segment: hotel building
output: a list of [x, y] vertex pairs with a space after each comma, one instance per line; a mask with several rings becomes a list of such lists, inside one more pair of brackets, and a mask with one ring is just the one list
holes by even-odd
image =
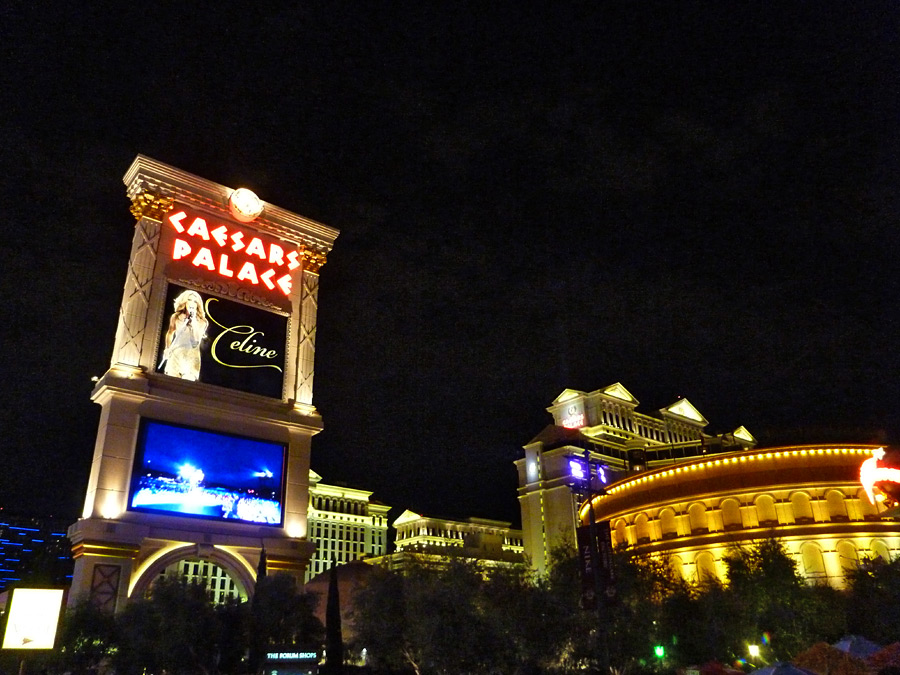
[[454, 558], [478, 561], [489, 567], [520, 565], [524, 563], [522, 532], [511, 528], [511, 523], [472, 517], [462, 521], [424, 516], [407, 510], [392, 524], [396, 530], [395, 552], [380, 559], [370, 560], [374, 564], [385, 564], [394, 569], [402, 569], [413, 563], [440, 564]]
[[309, 506], [307, 514], [310, 540], [317, 546], [305, 574], [305, 582], [336, 565], [342, 565], [352, 561], [385, 555], [386, 550], [389, 506], [370, 500], [372, 492], [340, 486], [328, 485], [321, 482], [321, 477], [311, 470], [309, 474]]
[[604, 468], [606, 482], [661, 466], [668, 466], [708, 455], [754, 447], [757, 442], [743, 426], [719, 436], [706, 434], [703, 430], [709, 423], [687, 399], [679, 399], [653, 416], [637, 412], [638, 401], [622, 384], [617, 383], [589, 393], [566, 389], [547, 408], [554, 421], [524, 447], [524, 457], [516, 461], [525, 553], [535, 570], [545, 573], [554, 549], [574, 550], [578, 500], [572, 488], [573, 481], [569, 461], [573, 457], [585, 457]]
[[[859, 481], [860, 467], [879, 446], [833, 444], [780, 447], [729, 453], [656, 469], [610, 484], [605, 495], [593, 498], [595, 517], [610, 522], [614, 546], [626, 547], [633, 552], [666, 555], [677, 574], [691, 580], [725, 579], [724, 555], [735, 545], [750, 545], [769, 536], [778, 538], [797, 564], [797, 570], [811, 583], [825, 583], [838, 588], [844, 587], [846, 573], [856, 568], [863, 560], [878, 557], [887, 560], [900, 553], [900, 525], [895, 518], [885, 516], [884, 505], [871, 503]], [[588, 523], [587, 504], [581, 510], [582, 522]]]
[[32, 584], [68, 585], [71, 581], [73, 567], [69, 543], [65, 532], [67, 523], [58, 519], [29, 517], [14, 517], [4, 516], [0, 522], [0, 593], [21, 583]]
[[811, 582], [843, 587], [845, 573], [870, 556], [888, 558], [900, 553], [900, 525], [881, 504], [872, 505], [859, 482], [860, 467], [878, 447], [863, 445], [814, 445], [755, 449], [756, 441], [744, 427], [716, 437], [702, 432], [708, 421], [685, 399], [680, 399], [652, 417], [635, 412], [638, 401], [618, 383], [592, 393], [565, 390], [548, 408], [555, 421], [525, 447], [525, 457], [517, 461], [525, 550], [536, 570], [545, 571], [555, 546], [573, 551], [576, 525], [589, 523], [588, 507], [575, 494], [570, 459], [587, 457], [603, 469], [603, 485], [594, 477], [594, 518], [610, 523], [612, 544], [638, 554], [666, 555], [678, 574], [692, 581], [725, 577], [724, 557], [729, 548], [771, 537], [779, 538], [796, 561], [800, 572]]

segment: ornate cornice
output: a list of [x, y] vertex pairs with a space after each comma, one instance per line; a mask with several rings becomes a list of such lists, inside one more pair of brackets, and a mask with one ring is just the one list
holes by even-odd
[[[129, 196], [149, 192], [173, 198], [178, 201], [198, 207], [224, 218], [232, 219], [228, 206], [228, 202], [232, 189], [139, 154], [123, 177]], [[318, 255], [326, 255], [331, 249], [340, 231], [267, 202], [262, 215], [254, 221], [254, 226], [284, 240], [306, 248]]]
[[308, 272], [317, 273], [326, 262], [326, 254], [313, 251], [301, 245], [301, 254], [304, 261], [304, 265], [303, 269]]
[[260, 307], [266, 310], [286, 314], [286, 308], [277, 304], [237, 283], [221, 280], [214, 280], [198, 277], [173, 277], [168, 280], [173, 283], [207, 293], [213, 293], [221, 296], [233, 298], [246, 303]]
[[174, 198], [167, 196], [161, 196], [148, 191], [145, 191], [131, 195], [132, 204], [129, 210], [136, 219], [149, 218], [161, 222], [165, 215], [171, 208], [174, 202]]

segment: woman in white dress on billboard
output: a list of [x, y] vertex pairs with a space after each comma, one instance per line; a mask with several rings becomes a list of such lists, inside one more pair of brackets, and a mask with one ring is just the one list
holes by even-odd
[[165, 365], [165, 374], [193, 381], [199, 380], [201, 362], [200, 345], [206, 334], [208, 324], [203, 307], [202, 297], [196, 291], [186, 290], [175, 297], [174, 308], [165, 337], [165, 348], [162, 361]]

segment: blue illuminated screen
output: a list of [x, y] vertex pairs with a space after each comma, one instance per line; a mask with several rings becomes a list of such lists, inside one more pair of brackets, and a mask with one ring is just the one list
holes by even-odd
[[283, 521], [283, 478], [285, 445], [145, 419], [141, 423], [128, 507], [135, 511], [280, 526]]

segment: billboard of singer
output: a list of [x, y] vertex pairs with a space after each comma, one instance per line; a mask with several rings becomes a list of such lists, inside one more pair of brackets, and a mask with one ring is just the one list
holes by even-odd
[[228, 388], [273, 398], [281, 398], [283, 394], [289, 316], [282, 313], [170, 283], [166, 295], [158, 342], [156, 360], [158, 373], [194, 382]]
[[159, 368], [164, 370], [165, 374], [197, 382], [200, 376], [201, 360], [200, 344], [206, 336], [209, 323], [205, 315], [202, 298], [196, 291], [186, 290], [175, 297], [173, 310], [165, 336], [165, 346]]

